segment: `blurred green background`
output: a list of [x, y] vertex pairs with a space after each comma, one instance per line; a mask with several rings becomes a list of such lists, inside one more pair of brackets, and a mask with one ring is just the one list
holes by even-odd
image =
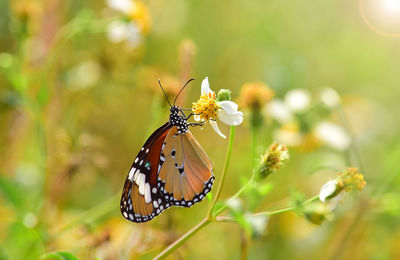
[[[67, 251], [81, 259], [149, 259], [201, 220], [210, 205], [207, 199], [190, 209], [172, 208], [147, 224], [128, 223], [119, 213], [119, 198], [130, 164], [148, 136], [168, 119], [168, 106], [157, 84], [159, 77], [171, 100], [188, 78], [195, 78], [178, 101], [180, 105], [188, 108], [199, 98], [201, 81], [208, 75], [212, 90], [231, 89], [233, 98], [245, 115], [244, 123], [237, 128], [231, 163], [221, 198], [227, 198], [236, 192], [252, 174], [253, 161], [275, 140], [288, 146], [290, 158], [286, 165], [263, 183], [268, 188], [255, 205], [250, 193], [240, 199], [244, 211], [274, 210], [288, 206], [299, 196], [310, 197], [318, 194], [322, 185], [348, 166], [359, 167], [368, 184], [362, 192], [348, 194], [333, 212], [333, 217], [318, 226], [300, 214], [287, 213], [270, 217], [258, 231], [246, 236], [238, 223], [212, 223], [177, 250], [170, 259], [200, 259], [204, 258], [239, 259], [243, 253], [243, 240], [248, 241], [247, 256], [251, 259], [400, 259], [400, 224], [400, 177], [399, 120], [400, 102], [400, 5], [397, 0], [369, 1], [301, 1], [258, 0], [210, 1], [167, 0], [135, 2], [131, 1], [18, 0], [14, 1], [0, 0], [0, 259], [37, 259], [49, 252]], [[191, 130], [214, 163], [217, 184], [223, 165], [227, 141], [221, 138], [208, 125]], [[251, 121], [252, 107], [246, 107], [241, 87], [248, 82], [263, 82], [274, 94], [274, 99], [261, 100], [261, 117], [255, 144]], [[287, 120], [272, 112], [270, 103], [290, 106], [289, 94], [294, 89], [301, 90], [307, 104]], [[321, 95], [326, 88], [340, 96], [340, 105], [327, 103]], [[329, 122], [337, 128], [317, 128], [320, 122]], [[228, 135], [229, 127], [220, 124], [221, 131]]]

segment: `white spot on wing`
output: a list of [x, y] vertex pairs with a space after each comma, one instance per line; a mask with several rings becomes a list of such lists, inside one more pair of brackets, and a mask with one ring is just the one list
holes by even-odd
[[139, 177], [140, 180], [139, 185], [139, 193], [142, 195], [144, 195], [145, 189], [145, 175], [141, 173]]
[[158, 208], [159, 205], [158, 205], [157, 201], [153, 201], [153, 206], [156, 208]]
[[146, 203], [150, 203], [151, 202], [151, 198], [150, 187], [149, 183], [145, 183], [145, 194], [144, 192], [145, 197], [145, 201]]
[[138, 170], [135, 175], [137, 176], [134, 178], [137, 185], [140, 185], [141, 177], [143, 174], [141, 174], [139, 170]]
[[131, 181], [133, 181], [134, 173], [136, 169], [137, 168], [132, 167], [129, 173], [128, 179]]

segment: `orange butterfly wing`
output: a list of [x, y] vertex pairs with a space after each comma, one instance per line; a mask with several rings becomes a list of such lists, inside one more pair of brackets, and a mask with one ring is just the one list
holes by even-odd
[[165, 140], [165, 144], [162, 151], [160, 163], [162, 163], [158, 176], [158, 186], [164, 194], [166, 200], [177, 206], [189, 207], [202, 200], [211, 189], [214, 179], [211, 162], [198, 142], [188, 130], [185, 134], [179, 134], [177, 128], [173, 127], [169, 132]]

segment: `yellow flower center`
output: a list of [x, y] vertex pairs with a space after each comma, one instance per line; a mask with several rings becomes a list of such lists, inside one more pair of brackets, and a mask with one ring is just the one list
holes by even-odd
[[195, 103], [193, 103], [192, 110], [196, 115], [200, 116], [200, 119], [207, 121], [211, 119], [216, 119], [217, 117], [217, 111], [220, 107], [216, 101], [216, 96], [214, 92], [206, 94], [205, 93], [201, 95], [200, 99]]

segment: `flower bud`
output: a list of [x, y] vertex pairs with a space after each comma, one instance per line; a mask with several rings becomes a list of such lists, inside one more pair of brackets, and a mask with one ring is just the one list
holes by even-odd
[[268, 149], [264, 155], [262, 155], [260, 163], [258, 168], [258, 172], [261, 179], [265, 178], [272, 173], [280, 168], [285, 160], [289, 159], [288, 148], [284, 145], [279, 144], [275, 142], [274, 143], [270, 145]]
[[366, 184], [363, 174], [362, 174], [358, 172], [358, 168], [352, 167], [348, 167], [345, 171], [338, 174], [338, 179], [339, 185], [343, 187], [343, 188], [346, 192], [350, 191], [354, 189], [361, 191]]
[[217, 96], [217, 102], [224, 101], [230, 101], [231, 99], [231, 95], [232, 91], [228, 89], [220, 89]]

